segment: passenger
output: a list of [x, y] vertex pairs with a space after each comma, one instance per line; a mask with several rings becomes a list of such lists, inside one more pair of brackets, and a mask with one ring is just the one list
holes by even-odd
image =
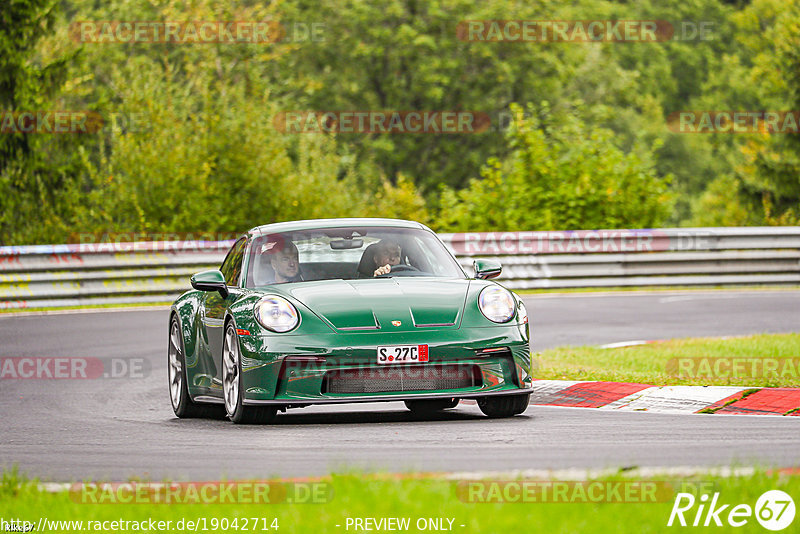
[[383, 240], [378, 243], [374, 257], [375, 264], [376, 268], [373, 275], [374, 276], [389, 274], [392, 266], [401, 264], [401, 246], [393, 241]]
[[261, 249], [270, 256], [270, 264], [274, 273], [274, 280], [267, 283], [282, 283], [303, 281], [299, 266], [299, 253], [295, 244], [291, 241], [287, 239], [275, 242], [272, 247], [267, 248], [269, 243]]

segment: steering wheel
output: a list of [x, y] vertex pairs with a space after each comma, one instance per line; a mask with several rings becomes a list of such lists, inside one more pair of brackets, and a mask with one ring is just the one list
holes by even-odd
[[376, 277], [389, 277], [392, 273], [409, 272], [417, 272], [420, 270], [415, 267], [410, 265], [401, 264], [391, 266], [391, 269], [389, 273], [379, 275]]
[[420, 270], [415, 267], [410, 265], [404, 264], [397, 264], [399, 265], [395, 265], [391, 266], [391, 273], [400, 272], [418, 271]]

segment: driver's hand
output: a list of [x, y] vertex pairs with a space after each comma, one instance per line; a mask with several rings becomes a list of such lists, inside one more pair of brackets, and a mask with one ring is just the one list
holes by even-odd
[[391, 271], [391, 265], [387, 264], [377, 268], [374, 272], [374, 276], [384, 275], [385, 274], [389, 274]]

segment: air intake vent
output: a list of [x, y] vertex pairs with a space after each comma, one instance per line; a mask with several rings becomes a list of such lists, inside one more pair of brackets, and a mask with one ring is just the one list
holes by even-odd
[[409, 391], [444, 390], [481, 386], [482, 382], [480, 370], [474, 365], [413, 365], [405, 367], [367, 368], [337, 370], [326, 373], [321, 393], [344, 394], [373, 393]]

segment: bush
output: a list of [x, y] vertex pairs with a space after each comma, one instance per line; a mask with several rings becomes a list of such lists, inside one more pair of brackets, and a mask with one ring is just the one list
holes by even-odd
[[646, 228], [660, 225], [670, 213], [670, 196], [667, 189], [669, 179], [657, 176], [650, 161], [640, 158], [641, 149], [626, 154], [615, 146], [612, 132], [605, 129], [588, 130], [581, 121], [570, 115], [555, 116], [550, 114], [546, 103], [538, 110], [529, 105], [527, 114], [517, 104], [511, 107], [516, 119], [507, 134], [512, 151], [503, 161], [493, 158], [483, 167], [481, 179], [471, 181], [468, 187], [460, 191], [445, 188], [441, 197], [441, 229], [450, 231], [509, 230], [539, 230], [585, 228]]

